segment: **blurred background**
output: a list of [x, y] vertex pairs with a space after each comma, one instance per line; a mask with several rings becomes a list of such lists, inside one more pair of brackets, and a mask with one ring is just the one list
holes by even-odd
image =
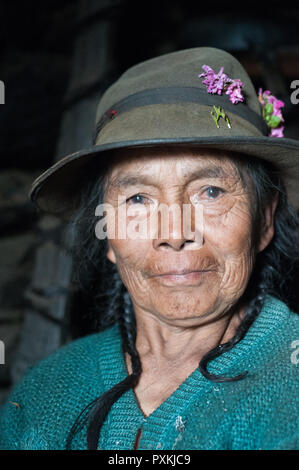
[[[97, 102], [104, 91], [127, 68], [143, 60], [180, 49], [201, 46], [221, 47], [236, 56], [250, 75], [256, 88], [270, 89], [273, 94], [284, 101], [285, 136], [299, 140], [299, 106], [291, 102], [291, 83], [299, 78], [299, 8], [285, 2], [268, 1], [266, 6], [247, 7], [238, 2], [213, 2], [110, 0], [51, 0], [18, 2], [2, 0], [0, 30], [0, 80], [5, 84], [5, 103], [0, 105], [0, 339], [5, 345], [5, 364], [0, 364], [0, 404], [5, 400], [10, 389], [23, 375], [27, 369], [65, 343], [89, 332], [82, 313], [87, 307], [80, 293], [71, 283], [72, 261], [64, 251], [64, 235], [61, 221], [52, 216], [39, 213], [27, 198], [32, 180], [65, 155], [90, 145]], [[298, 298], [289, 298], [289, 306], [298, 312]]]

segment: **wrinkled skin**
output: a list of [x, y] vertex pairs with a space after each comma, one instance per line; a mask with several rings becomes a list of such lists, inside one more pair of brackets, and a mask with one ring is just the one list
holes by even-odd
[[[277, 201], [270, 204], [265, 213], [265, 221], [256, 247], [251, 240], [252, 231], [250, 185], [244, 186], [232, 161], [232, 155], [214, 150], [179, 148], [139, 148], [117, 151], [106, 180], [104, 200], [117, 210], [118, 195], [126, 196], [126, 209], [133, 205], [142, 206], [146, 209], [157, 203], [174, 204], [190, 203], [195, 200], [202, 205], [204, 226], [201, 243], [197, 244], [193, 234], [183, 233], [183, 226], [175, 223], [175, 216], [170, 217], [168, 237], [160, 237], [160, 226], [157, 238], [137, 239], [109, 239], [108, 259], [116, 264], [122, 279], [132, 297], [137, 323], [137, 335], [136, 346], [141, 358], [143, 371], [135, 392], [145, 413], [150, 414], [197, 366], [202, 356], [213, 347], [228, 340], [232, 337], [244, 314], [246, 307], [242, 302], [242, 297], [251, 275], [256, 253], [263, 250], [270, 242], [274, 234], [273, 221]], [[201, 276], [183, 284], [174, 284], [161, 274], [180, 268], [194, 270], [207, 270]], [[123, 177], [130, 175], [137, 176], [139, 180], [132, 185], [124, 186], [118, 184]], [[195, 171], [206, 170], [211, 169], [209, 174], [194, 176]], [[140, 179], [145, 175], [151, 179], [150, 186]], [[211, 172], [216, 169], [222, 169], [222, 176]], [[126, 356], [128, 372], [132, 371], [130, 362]], [[192, 222], [194, 227], [194, 208]]]

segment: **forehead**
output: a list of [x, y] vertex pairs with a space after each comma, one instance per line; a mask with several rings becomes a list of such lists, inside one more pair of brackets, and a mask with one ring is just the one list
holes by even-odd
[[208, 149], [197, 148], [155, 147], [149, 147], [145, 148], [123, 149], [117, 151], [113, 154], [109, 168], [106, 177], [106, 188], [132, 185], [145, 182], [147, 180], [163, 180], [163, 178], [186, 180], [190, 178], [202, 177], [217, 178], [234, 177], [238, 176], [236, 156], [235, 158], [232, 153]]

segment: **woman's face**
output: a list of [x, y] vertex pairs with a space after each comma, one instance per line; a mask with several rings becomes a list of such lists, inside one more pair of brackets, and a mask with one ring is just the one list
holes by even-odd
[[[229, 154], [214, 151], [179, 148], [139, 148], [118, 151], [106, 179], [104, 201], [114, 207], [115, 238], [108, 235], [108, 259], [117, 265], [120, 275], [130, 294], [137, 314], [146, 312], [174, 325], [197, 325], [217, 318], [232, 308], [244, 292], [251, 274], [256, 253], [251, 242], [251, 221], [249, 189], [244, 186]], [[138, 220], [150, 220], [150, 209], [154, 212], [161, 203], [168, 208], [176, 204], [181, 210], [177, 212], [170, 210], [168, 219], [157, 218], [153, 229], [138, 239], [129, 235], [132, 231], [132, 224]], [[260, 241], [257, 251], [261, 251], [271, 240], [274, 231], [270, 227]], [[189, 206], [191, 217], [190, 231], [183, 216], [183, 203]], [[118, 236], [119, 227], [124, 232], [124, 225], [129, 229], [125, 236]], [[139, 211], [139, 219], [134, 214], [134, 210]], [[198, 215], [195, 220], [195, 207]]]

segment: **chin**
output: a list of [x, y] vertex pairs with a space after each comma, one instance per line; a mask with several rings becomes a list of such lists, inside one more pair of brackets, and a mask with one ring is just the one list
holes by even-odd
[[209, 312], [213, 312], [213, 304], [210, 302], [203, 302], [200, 296], [191, 298], [190, 294], [186, 299], [186, 296], [178, 295], [176, 292], [176, 295], [168, 295], [166, 305], [156, 305], [155, 301], [153, 302], [154, 308], [159, 314], [160, 317], [170, 320], [174, 320], [181, 321], [185, 320], [187, 321], [199, 319], [208, 316]]

